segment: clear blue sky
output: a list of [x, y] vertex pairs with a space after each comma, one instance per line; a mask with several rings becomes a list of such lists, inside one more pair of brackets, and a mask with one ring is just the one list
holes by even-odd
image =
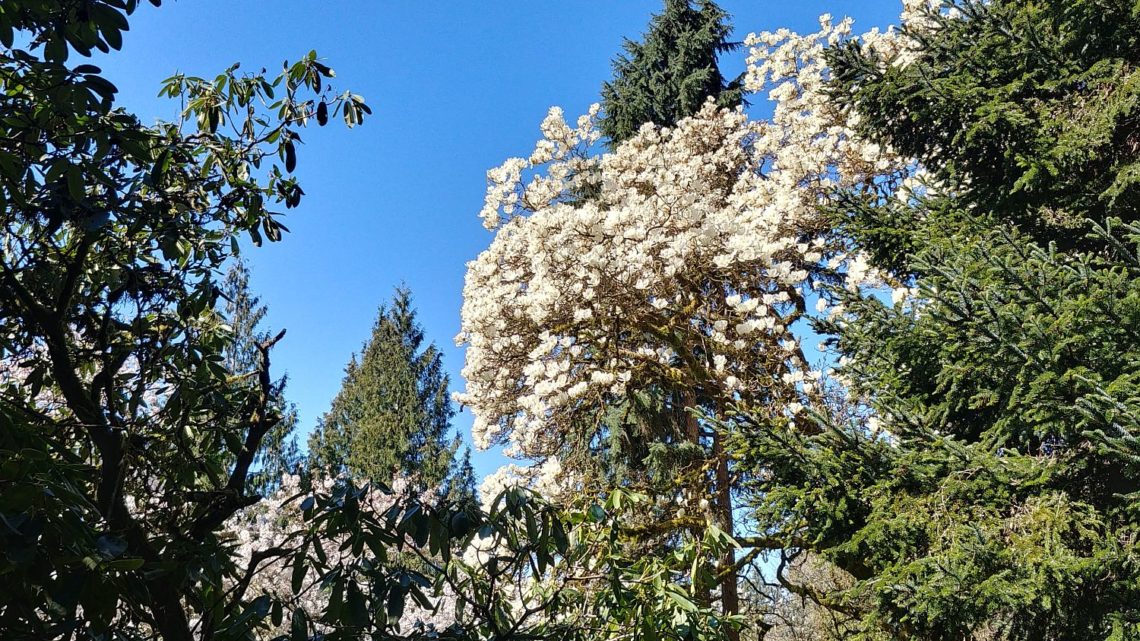
[[[364, 0], [317, 2], [293, 0], [168, 0], [158, 10], [145, 3], [132, 19], [122, 52], [98, 61], [120, 90], [120, 102], [147, 120], [174, 118], [178, 105], [154, 98], [162, 80], [177, 71], [211, 77], [238, 60], [247, 69], [278, 70], [283, 59], [295, 60], [313, 48], [337, 73], [336, 86], [364, 95], [375, 113], [365, 125], [349, 131], [342, 126], [309, 129], [299, 152], [298, 175], [308, 196], [284, 221], [292, 231], [282, 242], [245, 252], [253, 270], [253, 288], [270, 307], [269, 326], [288, 329], [288, 338], [275, 350], [275, 370], [290, 376], [289, 395], [299, 408], [301, 429], [306, 435], [339, 388], [345, 363], [367, 337], [378, 306], [401, 281], [411, 288], [427, 336], [441, 347], [455, 388], [461, 389], [462, 352], [455, 345], [465, 265], [491, 241], [477, 216], [485, 188], [485, 171], [508, 157], [528, 155], [538, 135], [538, 124], [550, 106], [561, 105], [572, 119], [597, 100], [600, 84], [610, 77], [610, 62], [626, 37], [639, 38], [661, 0], [512, 0], [425, 2]], [[819, 13], [855, 17], [857, 31], [894, 23], [900, 8], [899, 0], [721, 0], [720, 5], [734, 16], [738, 40], [749, 32], [788, 27], [801, 32], [815, 31]], [[494, 452], [473, 454], [477, 473], [482, 477], [505, 460]], [[721, 61], [728, 73], [743, 70], [742, 52]], [[457, 415], [456, 427], [469, 438], [470, 412]]]

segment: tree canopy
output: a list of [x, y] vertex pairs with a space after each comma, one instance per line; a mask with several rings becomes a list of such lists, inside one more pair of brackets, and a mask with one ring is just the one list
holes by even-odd
[[[440, 352], [424, 333], [405, 287], [383, 306], [302, 460], [292, 439], [296, 418], [269, 360], [285, 333], [264, 330], [265, 310], [239, 257], [243, 245], [283, 239], [283, 217], [306, 197], [296, 178], [301, 128], [339, 118], [352, 128], [371, 113], [361, 96], [331, 88], [332, 71], [314, 51], [270, 76], [230, 67], [211, 79], [174, 74], [160, 91], [183, 105], [176, 121], [145, 125], [117, 104], [117, 89], [81, 56], [119, 49], [136, 0], [13, 0], [0, 7], [0, 555], [0, 635], [6, 639], [220, 641], [492, 640], [643, 641], [902, 641], [1140, 639], [1140, 515], [1140, 222], [1136, 216], [1137, 7], [1123, 0], [906, 0], [898, 28], [856, 34], [850, 21], [823, 16], [814, 34], [779, 30], [748, 35], [744, 77], [726, 82], [717, 56], [730, 50], [728, 16], [713, 3], [668, 0], [641, 43], [629, 43], [597, 105], [572, 122], [552, 107], [533, 152], [490, 170], [481, 219], [493, 236], [467, 268], [460, 318], [466, 388], [452, 399]], [[515, 462], [486, 477], [476, 498], [472, 465], [452, 430], [453, 399], [473, 411], [475, 446], [501, 447]], [[746, 91], [772, 101], [766, 119], [741, 110]]]
[[0, 197], [3, 231], [0, 266], [0, 348], [7, 384], [2, 395], [5, 539], [3, 629], [29, 638], [158, 636], [177, 641], [234, 629], [252, 599], [221, 590], [225, 576], [235, 571], [219, 533], [227, 518], [258, 499], [249, 482], [263, 439], [281, 421], [269, 372], [269, 351], [281, 335], [258, 342], [256, 368], [235, 378], [225, 365], [232, 332], [217, 312], [220, 287], [217, 275], [244, 234], [257, 242], [281, 238], [283, 209], [296, 207], [304, 194], [294, 177], [298, 129], [333, 112], [355, 125], [368, 109], [357, 95], [333, 93], [325, 81], [333, 72], [311, 52], [273, 77], [239, 74], [237, 64], [212, 79], [174, 76], [165, 83], [162, 94], [185, 100], [180, 122], [143, 126], [137, 117], [115, 106], [116, 89], [93, 64], [67, 65], [73, 55], [118, 49], [137, 2], [8, 2], [2, 11], [0, 82], [5, 98], [0, 107]]
[[602, 86], [603, 115], [599, 121], [600, 132], [615, 145], [633, 136], [642, 125], [649, 123], [660, 126], [672, 126], [683, 118], [695, 115], [710, 97], [721, 107], [734, 107], [743, 103], [743, 78], [729, 80], [723, 77], [718, 64], [719, 56], [740, 46], [728, 40], [732, 31], [728, 15], [711, 0], [674, 0], [665, 0], [662, 12], [654, 16], [641, 42], [626, 40], [625, 53], [613, 60], [614, 78]]

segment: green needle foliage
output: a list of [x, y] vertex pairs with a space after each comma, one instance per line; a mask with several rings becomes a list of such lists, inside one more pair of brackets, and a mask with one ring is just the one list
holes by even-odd
[[[969, 186], [958, 198], [1000, 218], [1015, 222], [1040, 242], [1058, 241], [1063, 247], [1088, 241], [1081, 229], [1085, 218], [1104, 220], [1108, 215], [1134, 221], [1140, 200], [1140, 165], [1136, 161], [1140, 136], [1137, 103], [1140, 98], [1140, 11], [1131, 0], [1035, 0], [1024, 2], [989, 2], [962, 0], [948, 3], [928, 16], [937, 26], [913, 34], [923, 50], [920, 62], [907, 66], [887, 65], [852, 43], [833, 52], [836, 96], [859, 109], [864, 132], [891, 144], [906, 157], [919, 158], [942, 179]], [[948, 8], [963, 17], [945, 16]]]
[[849, 301], [854, 319], [844, 327], [824, 327], [839, 335], [838, 346], [852, 360], [844, 372], [883, 421], [886, 434], [877, 434], [856, 417], [800, 442], [795, 451], [809, 458], [807, 463], [784, 459], [785, 480], [768, 494], [772, 511], [794, 506], [808, 527], [799, 535], [858, 581], [837, 603], [853, 603], [867, 638], [954, 639], [983, 631], [1001, 639], [1102, 639], [1137, 616], [1135, 560], [1137, 469], [1133, 452], [1140, 421], [1136, 383], [1140, 352], [1135, 330], [1140, 277], [1134, 258], [1138, 239], [1136, 228], [1100, 230], [1098, 240], [1120, 244], [1121, 252], [1109, 258], [1062, 254], [1002, 228], [925, 236], [926, 249], [914, 258], [924, 300], [918, 308], [886, 306], [875, 296]]
[[599, 123], [602, 133], [615, 145], [633, 136], [644, 123], [652, 123], [662, 126], [672, 126], [685, 117], [695, 114], [710, 96], [722, 107], [734, 107], [743, 103], [743, 78], [728, 81], [724, 78], [718, 67], [718, 55], [736, 49], [739, 45], [728, 41], [732, 30], [728, 15], [711, 0], [665, 0], [663, 12], [653, 17], [642, 42], [626, 40], [625, 53], [614, 60], [614, 79], [602, 86], [603, 115]]
[[758, 463], [756, 519], [784, 542], [787, 554], [808, 551], [847, 572], [849, 586], [823, 594], [789, 580], [789, 587], [840, 614], [848, 639], [1140, 639], [1139, 549], [1140, 423], [1140, 228], [1136, 224], [1132, 164], [1138, 161], [1133, 108], [1137, 16], [1131, 3], [1098, 0], [953, 2], [929, 15], [936, 27], [917, 33], [923, 52], [910, 66], [884, 65], [853, 43], [833, 52], [835, 97], [862, 117], [862, 134], [912, 156], [933, 174], [937, 188], [904, 201], [876, 202], [853, 196], [839, 198], [838, 225], [883, 269], [920, 291], [915, 300], [887, 305], [882, 295], [831, 292], [848, 306], [844, 321], [818, 325], [848, 361], [840, 368], [855, 394], [852, 400], [836, 399], [831, 416], [819, 416], [819, 430], [790, 433], [775, 426], [753, 425], [751, 458]]
[[459, 436], [452, 434], [451, 419], [454, 413], [450, 400], [448, 375], [443, 371], [441, 353], [432, 345], [424, 346], [424, 333], [416, 320], [410, 290], [398, 288], [390, 304], [381, 306], [371, 334], [358, 359], [354, 355], [347, 367], [342, 387], [311, 437], [309, 447], [312, 469], [334, 474], [345, 472], [354, 477], [389, 484], [399, 475], [414, 479], [420, 489], [435, 489], [443, 496], [472, 497], [474, 483], [469, 466], [455, 459], [460, 443]]

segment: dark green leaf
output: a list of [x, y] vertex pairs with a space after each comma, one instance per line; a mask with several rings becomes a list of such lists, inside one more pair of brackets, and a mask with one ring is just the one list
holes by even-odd
[[296, 167], [296, 150], [293, 141], [290, 139], [284, 143], [285, 157], [285, 168], [288, 173], [293, 173]]

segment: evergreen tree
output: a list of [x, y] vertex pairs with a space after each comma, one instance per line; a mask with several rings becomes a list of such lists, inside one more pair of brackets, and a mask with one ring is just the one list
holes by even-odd
[[614, 60], [614, 79], [603, 85], [601, 131], [614, 145], [629, 138], [646, 122], [671, 127], [681, 119], [695, 114], [710, 96], [722, 107], [735, 107], [743, 102], [743, 78], [727, 81], [720, 72], [717, 62], [720, 54], [735, 49], [739, 45], [728, 41], [732, 30], [728, 15], [710, 0], [666, 0], [662, 13], [653, 17], [643, 42], [626, 40], [624, 54]]
[[471, 511], [478, 507], [475, 501], [476, 491], [476, 479], [470, 456], [470, 447], [464, 447], [462, 455], [454, 462], [452, 475], [447, 481], [447, 489], [446, 498], [449, 504], [459, 511]]
[[[237, 376], [251, 376], [257, 369], [260, 357], [256, 345], [268, 339], [270, 333], [259, 329], [268, 309], [249, 289], [250, 272], [245, 262], [238, 258], [230, 267], [221, 286], [221, 295], [225, 305], [221, 311], [233, 333], [232, 340], [223, 348], [223, 357], [227, 370]], [[295, 434], [297, 415], [295, 406], [283, 399], [287, 378], [283, 377], [274, 383], [271, 404], [281, 414], [281, 419], [265, 436], [254, 460], [255, 471], [249, 477], [250, 490], [265, 496], [279, 487], [282, 474], [298, 472], [303, 464]]]
[[[957, 0], [923, 12], [904, 29], [916, 40], [922, 55], [911, 65], [884, 65], [878, 55], [850, 43], [832, 52], [837, 97], [859, 109], [863, 133], [890, 144], [906, 157], [920, 158], [936, 177], [955, 185], [970, 184], [957, 199], [1016, 224], [1037, 241], [1072, 246], [1089, 240], [1081, 228], [1086, 217], [1102, 220], [1108, 215], [1135, 221], [1140, 203], [1140, 167], [1136, 162], [1140, 131], [1135, 109], [1140, 98], [1140, 71], [1135, 67], [1140, 54], [1140, 12], [1127, 0], [1000, 2]], [[882, 220], [874, 229], [884, 233], [901, 226]], [[913, 247], [890, 247], [895, 256], [913, 253]]]
[[441, 354], [433, 343], [424, 347], [424, 334], [415, 317], [410, 291], [399, 287], [389, 305], [381, 305], [370, 336], [358, 357], [354, 354], [347, 367], [342, 387], [311, 437], [309, 447], [311, 468], [332, 473], [345, 472], [354, 477], [388, 484], [398, 474], [416, 479], [424, 489], [435, 488], [440, 496], [473, 491], [473, 479], [461, 461], [457, 475], [455, 468], [460, 438], [452, 435], [451, 420], [454, 414], [450, 401], [448, 375], [443, 371]]
[[756, 424], [758, 520], [782, 537], [787, 558], [807, 550], [846, 572], [844, 587], [824, 595], [789, 581], [788, 586], [838, 612], [853, 639], [1140, 639], [1140, 577], [1136, 564], [1140, 522], [1135, 507], [1140, 491], [1140, 334], [1140, 230], [1135, 221], [1136, 118], [1137, 14], [1131, 3], [1102, 0], [955, 2], [926, 14], [908, 28], [918, 44], [917, 58], [908, 65], [883, 65], [874, 52], [851, 44], [834, 53], [834, 96], [860, 114], [864, 135], [915, 157], [936, 178], [938, 190], [888, 202], [848, 197], [838, 222], [879, 267], [917, 289], [917, 296], [889, 304], [878, 296], [835, 293], [847, 306], [843, 323], [821, 324], [848, 361], [842, 369], [859, 403], [837, 405], [816, 433], [790, 434]]

